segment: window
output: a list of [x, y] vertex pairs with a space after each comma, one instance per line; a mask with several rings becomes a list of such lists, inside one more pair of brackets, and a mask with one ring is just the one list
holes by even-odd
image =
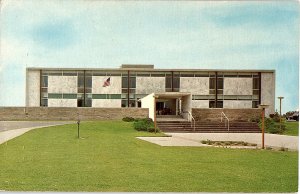
[[121, 103], [121, 107], [127, 107], [127, 103], [128, 105], [127, 100], [122, 100]]
[[[215, 90], [216, 79], [212, 77], [209, 79], [209, 89]], [[215, 92], [214, 91], [214, 93], [215, 93]]]
[[217, 108], [223, 108], [223, 101], [217, 101]]
[[128, 77], [122, 77], [122, 88], [128, 88]]
[[42, 76], [42, 87], [48, 87], [48, 76]]
[[259, 102], [257, 101], [252, 101], [252, 108], [258, 108]]
[[48, 96], [48, 98], [57, 99], [61, 99], [62, 98], [62, 94], [56, 93], [49, 93]]
[[130, 81], [129, 79], [130, 83], [130, 88], [136, 88], [136, 77], [130, 77]]
[[84, 86], [84, 76], [83, 75], [81, 76], [82, 75], [78, 76], [78, 88], [81, 87], [83, 88]]
[[167, 76], [165, 80], [165, 85], [166, 91], [168, 89], [172, 89], [172, 77], [168, 76]]
[[217, 89], [223, 89], [223, 78], [218, 78], [217, 88], [218, 87]]
[[86, 88], [91, 88], [92, 86], [92, 77], [91, 76], [87, 76], [86, 78], [85, 76], [85, 84]]
[[48, 99], [41, 99], [41, 106], [47, 107], [48, 105]]
[[215, 108], [215, 101], [214, 100], [210, 100], [209, 103], [209, 108]]
[[77, 99], [77, 94], [63, 94], [63, 98], [66, 99]]

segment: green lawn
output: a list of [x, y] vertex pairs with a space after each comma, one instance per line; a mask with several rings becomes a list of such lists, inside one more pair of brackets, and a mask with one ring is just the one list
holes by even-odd
[[111, 122], [107, 121], [81, 123], [81, 136], [86, 139], [77, 139], [77, 125], [69, 125], [45, 128], [33, 130], [0, 146], [0, 190], [21, 191], [145, 191], [172, 191], [181, 192], [185, 191], [220, 192], [296, 192], [298, 180], [298, 152], [285, 152], [266, 150], [258, 150], [194, 147], [162, 147], [134, 138], [138, 136], [144, 136], [148, 133], [136, 132], [132, 127], [132, 123], [127, 123], [120, 121]]
[[286, 129], [283, 133], [284, 135], [288, 135], [297, 136], [299, 135], [299, 122], [285, 122]]

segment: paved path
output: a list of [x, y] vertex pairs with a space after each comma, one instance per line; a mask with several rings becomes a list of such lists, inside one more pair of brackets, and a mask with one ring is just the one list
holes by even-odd
[[[205, 144], [201, 144], [201, 140], [224, 141], [244, 141], [250, 143], [255, 143], [261, 147], [261, 133], [166, 133], [173, 137], [138, 137], [140, 139], [163, 146], [208, 146]], [[276, 134], [265, 134], [265, 146], [269, 146], [278, 148], [283, 147], [293, 150], [298, 150], [299, 136], [274, 135]]]
[[9, 140], [19, 136], [33, 129], [38, 128], [46, 127], [51, 126], [68, 124], [72, 123], [76, 123], [73, 121], [0, 121], [0, 144], [1, 144]]

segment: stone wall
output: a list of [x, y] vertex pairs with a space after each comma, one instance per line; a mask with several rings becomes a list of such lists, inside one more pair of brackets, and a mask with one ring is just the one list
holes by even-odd
[[138, 118], [148, 117], [148, 109], [144, 108], [94, 108], [60, 107], [26, 107], [28, 108], [22, 107], [0, 107], [0, 120], [4, 121], [15, 120], [78, 120], [78, 112], [81, 120], [94, 120], [117, 119], [121, 119], [127, 116]]
[[232, 121], [249, 121], [254, 118], [260, 118], [261, 114], [261, 109], [254, 109], [256, 108], [248, 109], [225, 109], [221, 108], [211, 109], [201, 109], [193, 108], [192, 110], [192, 114], [196, 121], [216, 121], [220, 120], [221, 114], [221, 112], [224, 112], [231, 122]]

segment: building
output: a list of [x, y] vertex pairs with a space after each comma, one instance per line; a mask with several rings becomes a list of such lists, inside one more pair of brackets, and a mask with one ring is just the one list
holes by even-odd
[[[132, 107], [142, 107], [151, 109], [155, 108], [157, 114], [178, 114], [183, 111], [190, 111], [194, 108], [201, 109], [215, 109], [219, 108], [230, 109], [257, 109], [259, 104], [268, 104], [267, 115], [274, 113], [275, 97], [275, 70], [230, 70], [196, 69], [155, 69], [153, 65], [123, 65], [119, 68], [96, 69], [62, 68], [27, 68], [26, 75], [26, 107], [94, 107], [109, 108]], [[110, 85], [106, 87], [103, 86], [105, 81], [107, 81], [110, 77]]]

